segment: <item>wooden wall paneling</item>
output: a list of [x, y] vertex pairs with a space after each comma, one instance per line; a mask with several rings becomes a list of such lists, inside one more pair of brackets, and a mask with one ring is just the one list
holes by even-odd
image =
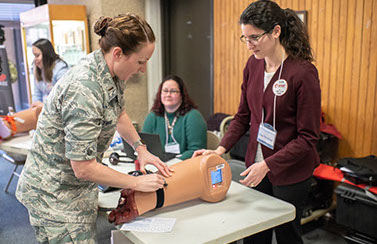
[[222, 93], [223, 89], [223, 83], [221, 78], [223, 74], [222, 70], [226, 68], [221, 64], [227, 62], [223, 59], [225, 55], [222, 50], [225, 49], [225, 45], [228, 44], [223, 39], [222, 33], [226, 32], [226, 27], [227, 23], [225, 18], [227, 14], [220, 10], [222, 9], [223, 5], [221, 1], [214, 1], [214, 12], [219, 14], [214, 14], [214, 26], [217, 26], [217, 28], [214, 28], [214, 67], [218, 67], [214, 71], [214, 99], [215, 97], [214, 106], [214, 113], [220, 107], [222, 107], [221, 100], [220, 98], [224, 96]]
[[[227, 51], [228, 50], [223, 50], [223, 54], [222, 58], [224, 62], [225, 61], [222, 65], [223, 74], [221, 78], [222, 79], [223, 87], [222, 86], [225, 95], [230, 99], [232, 99], [231, 94], [231, 90], [230, 92], [229, 87], [231, 84], [230, 82], [232, 70], [231, 62], [232, 58], [230, 58], [233, 56], [227, 56], [230, 55]], [[231, 31], [233, 29], [228, 25], [232, 25], [232, 21], [230, 20], [231, 10], [234, 6], [232, 7], [228, 7], [225, 18], [227, 21], [227, 25], [225, 28], [227, 34], [228, 32], [228, 36], [224, 33], [225, 35], [222, 36], [222, 40], [226, 42], [228, 46], [225, 48], [228, 49], [230, 48]], [[224, 104], [222, 100], [222, 104], [226, 110], [227, 111], [228, 110], [230, 105], [228, 99], [228, 104]], [[229, 73], [225, 73], [226, 70]]]
[[248, 6], [248, 2], [240, 1], [233, 9], [233, 13], [232, 15], [236, 17], [232, 19], [233, 26], [234, 30], [232, 38], [234, 45], [228, 50], [230, 51], [234, 50], [238, 55], [239, 59], [235, 62], [231, 62], [232, 66], [232, 76], [229, 81], [231, 85], [230, 89], [228, 89], [232, 94], [232, 104], [229, 104], [228, 113], [233, 115], [237, 111], [241, 90], [240, 88], [243, 80], [243, 69], [247, 59], [249, 51], [247, 50], [247, 46], [240, 41], [239, 37], [242, 35], [239, 23], [239, 18], [243, 10]]
[[[225, 40], [223, 40], [223, 36], [219, 35], [218, 39], [215, 36], [215, 40], [217, 40], [220, 46], [216, 48], [216, 52], [215, 53], [220, 57], [215, 57], [215, 60], [217, 60], [216, 66], [219, 67], [217, 75], [216, 80], [219, 80], [219, 97], [224, 96], [224, 95], [220, 92], [224, 90], [224, 87], [225, 83], [221, 80], [223, 79], [220, 78], [224, 76], [223, 71], [226, 67], [224, 66], [227, 64], [227, 60], [228, 60], [225, 56], [225, 54], [220, 47], [225, 47], [227, 44]], [[221, 28], [221, 32], [220, 33], [227, 29], [227, 25], [226, 21], [227, 13], [225, 12], [220, 11], [221, 15], [220, 16], [219, 22], [218, 22]], [[221, 98], [216, 101], [218, 102], [217, 107], [222, 107]], [[219, 4], [218, 9], [221, 9], [223, 6], [219, 0]]]
[[312, 38], [311, 34], [312, 26], [313, 13], [312, 8], [312, 2], [311, 0], [308, 0], [304, 1], [304, 7], [302, 9], [307, 11], [307, 27], [308, 31], [311, 45], [312, 43]]
[[292, 3], [289, 5], [287, 6], [292, 6], [290, 8], [296, 11], [300, 10], [298, 7], [298, 0], [292, 0]]
[[221, 12], [217, 11], [219, 3], [218, 1], [213, 1], [213, 6], [214, 12], [213, 17], [213, 21], [214, 29], [213, 27], [214, 39], [214, 44], [213, 42], [214, 48], [214, 58], [213, 62], [214, 68], [213, 74], [214, 73], [214, 82], [213, 86], [214, 94], [214, 113], [216, 113], [217, 103], [220, 92], [219, 92], [221, 84], [219, 81], [219, 77], [218, 73], [220, 69], [218, 68], [219, 58], [217, 54], [217, 46], [221, 45], [221, 40], [217, 39], [215, 39], [219, 37], [220, 30], [221, 28], [221, 24], [220, 20]]
[[377, 156], [377, 83], [377, 46], [377, 0], [373, 0], [372, 15], [371, 28], [370, 26], [371, 31], [370, 50], [371, 55], [368, 57], [370, 58], [368, 80], [369, 78], [366, 107], [366, 111], [365, 115], [367, 116], [366, 121], [365, 132], [367, 133], [371, 132], [372, 136], [372, 141], [365, 141], [364, 146], [365, 153], [366, 152]]
[[[312, 19], [310, 23], [309, 22], [310, 29], [309, 36], [310, 34], [311, 42], [311, 46], [314, 52], [315, 57], [316, 61], [318, 59], [317, 46], [318, 35], [317, 34], [319, 30], [318, 29], [318, 12], [319, 7], [318, 4], [318, 0], [313, 0], [312, 3], [312, 8], [311, 15]], [[317, 64], [317, 62], [314, 63]]]
[[304, 7], [304, 2], [305, 4], [304, 0], [295, 0], [298, 2], [294, 5], [295, 7], [295, 9], [299, 11], [304, 10], [305, 10]]
[[218, 99], [222, 96], [221, 92], [222, 88], [222, 83], [220, 79], [221, 75], [221, 70], [222, 68], [220, 64], [221, 58], [221, 54], [219, 54], [220, 46], [224, 46], [225, 44], [221, 38], [221, 34], [223, 30], [224, 27], [222, 23], [223, 13], [219, 10], [222, 6], [220, 1], [214, 1], [214, 13], [214, 26], [217, 28], [214, 28], [214, 67], [216, 67], [214, 70], [214, 112], [218, 112], [215, 110], [220, 106], [219, 101], [222, 99]]
[[242, 76], [241, 76], [244, 65], [242, 55], [242, 51], [246, 51], [246, 46], [238, 39], [241, 35], [240, 27], [239, 23], [239, 17], [243, 11], [241, 1], [239, 4], [234, 6], [232, 10], [231, 16], [236, 16], [236, 18], [231, 18], [230, 20], [232, 29], [231, 42], [232, 44], [229, 50], [233, 50], [235, 54], [238, 54], [238, 61], [234, 62], [230, 62], [231, 68], [231, 75], [228, 82], [230, 86], [228, 90], [231, 94], [230, 95], [232, 99], [230, 100], [232, 101], [228, 108], [229, 113], [231, 115], [232, 107], [236, 108], [239, 100], [240, 90], [240, 86], [242, 82]]
[[214, 45], [215, 67], [220, 67], [215, 73], [215, 87], [217, 84], [217, 88], [214, 91], [216, 96], [222, 99], [215, 99], [215, 112], [221, 112], [233, 114], [237, 111], [235, 107], [239, 102], [240, 92], [240, 87], [242, 83], [242, 71], [247, 59], [250, 54], [245, 45], [240, 42], [239, 37], [241, 34], [240, 27], [238, 23], [239, 16], [249, 3], [248, 1], [239, 2], [227, 6], [227, 2], [223, 1], [214, 1], [214, 10], [225, 14], [219, 14], [223, 18], [216, 18], [215, 16], [214, 23], [222, 27], [220, 32], [215, 30], [214, 35], [216, 40]]
[[[338, 101], [336, 96], [337, 90], [337, 86], [338, 68], [337, 61], [343, 53], [339, 48], [339, 44], [341, 40], [339, 39], [340, 25], [339, 26], [340, 20], [340, 0], [333, 0], [332, 16], [331, 23], [332, 27], [332, 31], [331, 46], [330, 45], [331, 51], [331, 57], [329, 67], [330, 72], [329, 83], [329, 91], [328, 95], [329, 97], [328, 103], [327, 114], [334, 115]], [[334, 123], [334, 118], [328, 116], [327, 121], [330, 123]]]
[[283, 4], [284, 7], [282, 8], [291, 8], [292, 10], [292, 0], [286, 0], [284, 6]]
[[301, 11], [302, 10], [306, 10], [305, 7], [305, 1], [301, 0], [297, 0], [298, 4], [297, 2], [297, 10]]
[[[372, 140], [371, 153], [369, 154], [377, 155], [377, 118], [376, 120], [377, 114], [377, 96], [375, 96], [374, 116], [373, 134], [374, 135]], [[377, 80], [377, 76], [376, 74], [375, 80]], [[377, 94], [377, 89], [375, 91]]]
[[282, 7], [280, 8], [286, 8], [286, 1], [288, 0], [277, 0], [275, 2], [280, 6]]
[[[354, 37], [354, 41], [352, 49], [353, 55], [351, 73], [350, 88], [350, 92], [349, 129], [350, 133], [348, 139], [353, 146], [352, 147], [353, 156], [358, 154], [361, 152], [356, 151], [356, 133], [358, 133], [357, 128], [357, 122], [361, 119], [357, 115], [357, 103], [359, 96], [359, 90], [361, 81], [360, 79], [361, 57], [361, 47], [363, 28], [362, 24], [363, 16], [363, 9], [364, 1], [356, 1], [356, 8], [354, 13], [355, 17], [355, 27]], [[364, 136], [359, 134], [357, 135], [362, 137]], [[362, 105], [365, 106], [365, 104]]]
[[[336, 64], [337, 68], [336, 79], [331, 82], [336, 84], [335, 92], [336, 102], [335, 114], [328, 113], [329, 121], [335, 125], [340, 132], [344, 138], [346, 136], [344, 133], [343, 114], [343, 109], [342, 105], [344, 101], [345, 72], [345, 68], [346, 62], [345, 63], [347, 53], [346, 50], [348, 24], [347, 12], [348, 14], [348, 0], [344, 1], [342, 0], [338, 0], [343, 5], [340, 9], [339, 24], [338, 26], [339, 30], [339, 39], [338, 48], [339, 50]], [[340, 142], [339, 149], [339, 155], [341, 155], [340, 151], [345, 140], [344, 139]]]
[[326, 11], [325, 13], [326, 0], [319, 0], [318, 11], [318, 22], [317, 33], [313, 33], [313, 35], [317, 35], [317, 61], [315, 64], [317, 68], [319, 73], [319, 77], [322, 82], [321, 82], [322, 104], [322, 108], [326, 110], [327, 106], [327, 89], [323, 89], [328, 85], [327, 80], [323, 79], [324, 75], [323, 69], [324, 65], [324, 58], [325, 46], [324, 42], [326, 26]]
[[[372, 143], [371, 154], [376, 155], [377, 155], [377, 118], [376, 120], [377, 114], [377, 96], [375, 96], [374, 114], [374, 118], [373, 133], [374, 137], [373, 135]], [[375, 80], [377, 80], [377, 75], [376, 73]], [[376, 93], [377, 93], [377, 88], [375, 89]]]
[[227, 14], [220, 10], [223, 6], [221, 1], [214, 1], [214, 9], [215, 13], [219, 13], [218, 15], [214, 14], [214, 26], [219, 26], [216, 28], [214, 28], [214, 66], [218, 68], [216, 68], [214, 74], [214, 96], [215, 98], [214, 107], [216, 113], [216, 109], [222, 106], [220, 97], [224, 96], [222, 93], [223, 87], [223, 83], [221, 78], [223, 74], [222, 75], [222, 70], [226, 68], [222, 64], [222, 62], [226, 64], [226, 60], [223, 60], [223, 56], [225, 55], [220, 47], [224, 47], [227, 43], [223, 39], [222, 33], [226, 32], [226, 27], [227, 23], [225, 18]]
[[332, 29], [332, 16], [333, 4], [333, 0], [329, 0], [324, 2], [325, 3], [323, 12], [325, 16], [324, 15], [325, 22], [323, 30], [324, 37], [319, 43], [323, 43], [322, 50], [323, 48], [322, 67], [321, 77], [324, 82], [322, 82], [322, 106], [324, 110], [328, 111], [329, 105], [329, 93], [330, 81], [331, 51]]
[[348, 1], [347, 24], [346, 46], [345, 53], [345, 68], [343, 101], [341, 106], [342, 112], [342, 116], [339, 118], [342, 122], [340, 128], [344, 137], [340, 144], [339, 149], [343, 152], [347, 152], [349, 156], [353, 155], [350, 145], [352, 143], [349, 138], [351, 133], [349, 126], [350, 113], [351, 93], [350, 89], [351, 87], [350, 82], [351, 84], [352, 71], [353, 49], [355, 29], [354, 22], [355, 16], [354, 12], [355, 6], [355, 1], [353, 0]]
[[361, 58], [360, 66], [359, 91], [357, 105], [357, 119], [355, 141], [355, 150], [356, 154], [360, 155], [364, 155], [368, 152], [364, 150], [364, 142], [371, 141], [372, 134], [365, 131], [366, 119], [374, 119], [367, 114], [366, 115], [367, 94], [368, 84], [370, 83], [368, 77], [368, 73], [370, 50], [370, 32], [372, 12], [372, 2], [368, 0], [364, 0], [363, 12], [362, 35], [362, 43], [360, 52]]

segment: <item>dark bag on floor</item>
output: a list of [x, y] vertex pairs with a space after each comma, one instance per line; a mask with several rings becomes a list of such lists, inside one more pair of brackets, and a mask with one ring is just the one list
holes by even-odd
[[318, 179], [314, 177], [311, 177], [310, 182], [310, 190], [308, 198], [304, 205], [303, 210], [303, 216], [301, 217], [309, 217], [312, 213], [314, 211], [320, 209], [326, 209], [330, 207], [333, 199], [332, 200], [334, 186], [334, 182], [330, 180], [326, 180]]
[[377, 156], [371, 155], [366, 157], [360, 158], [346, 158], [340, 159], [337, 163], [344, 175], [344, 177], [353, 183], [358, 184], [364, 184], [372, 186], [377, 186]]
[[326, 133], [324, 132], [320, 132], [320, 135], [318, 143], [316, 148], [320, 158], [320, 163], [327, 164], [329, 164], [337, 159], [338, 150], [339, 138], [331, 134]]

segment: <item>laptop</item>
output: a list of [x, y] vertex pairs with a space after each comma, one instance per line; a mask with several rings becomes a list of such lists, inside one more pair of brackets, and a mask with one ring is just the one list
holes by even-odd
[[131, 146], [122, 138], [123, 146], [123, 150], [122, 150], [127, 156], [128, 157], [134, 160], [138, 159], [137, 158], [137, 154], [136, 156], [135, 152]]
[[[161, 143], [160, 136], [157, 134], [139, 132], [140, 137], [144, 142], [147, 146], [148, 151], [154, 155], [158, 157], [164, 162], [166, 162], [176, 157], [178, 154], [171, 153], [165, 152], [163, 148]], [[136, 159], [137, 157], [132, 147], [123, 139], [124, 152], [125, 152], [127, 156], [133, 159]]]
[[176, 157], [178, 154], [173, 153], [165, 152], [164, 148], [163, 148], [161, 143], [160, 136], [157, 134], [146, 133], [140, 132], [139, 135], [142, 140], [146, 143], [148, 151], [157, 156], [164, 162], [166, 162]]

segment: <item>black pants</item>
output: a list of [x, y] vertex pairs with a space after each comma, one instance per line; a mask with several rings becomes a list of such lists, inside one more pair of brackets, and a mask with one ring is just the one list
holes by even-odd
[[[303, 242], [301, 235], [301, 219], [304, 205], [308, 197], [310, 189], [310, 178], [301, 182], [290, 185], [282, 186], [273, 186], [269, 180], [267, 175], [262, 181], [255, 189], [262, 192], [275, 197], [282, 200], [290, 203], [294, 205], [296, 209], [296, 216], [294, 220], [276, 227], [275, 226], [275, 231], [278, 244], [302, 244]], [[244, 239], [244, 244], [271, 244], [272, 240], [272, 229], [267, 230], [245, 238]]]

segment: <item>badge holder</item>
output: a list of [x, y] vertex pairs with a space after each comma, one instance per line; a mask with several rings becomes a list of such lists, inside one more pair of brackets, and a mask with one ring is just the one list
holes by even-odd
[[180, 154], [180, 147], [178, 143], [176, 142], [172, 142], [165, 145], [165, 152], [177, 154]]
[[270, 124], [266, 123], [261, 123], [259, 127], [258, 135], [257, 137], [257, 141], [263, 145], [271, 149], [272, 150], [274, 149], [275, 139], [276, 141], [277, 132]]
[[[171, 126], [170, 127], [169, 122], [166, 113], [165, 114], [165, 124], [166, 140], [164, 150], [165, 148], [165, 152], [169, 153], [180, 154], [180, 146], [179, 144], [174, 137], [174, 126], [176, 122], [177, 118], [178, 117], [175, 117]], [[170, 135], [173, 141], [174, 142], [168, 143], [169, 135]]]

